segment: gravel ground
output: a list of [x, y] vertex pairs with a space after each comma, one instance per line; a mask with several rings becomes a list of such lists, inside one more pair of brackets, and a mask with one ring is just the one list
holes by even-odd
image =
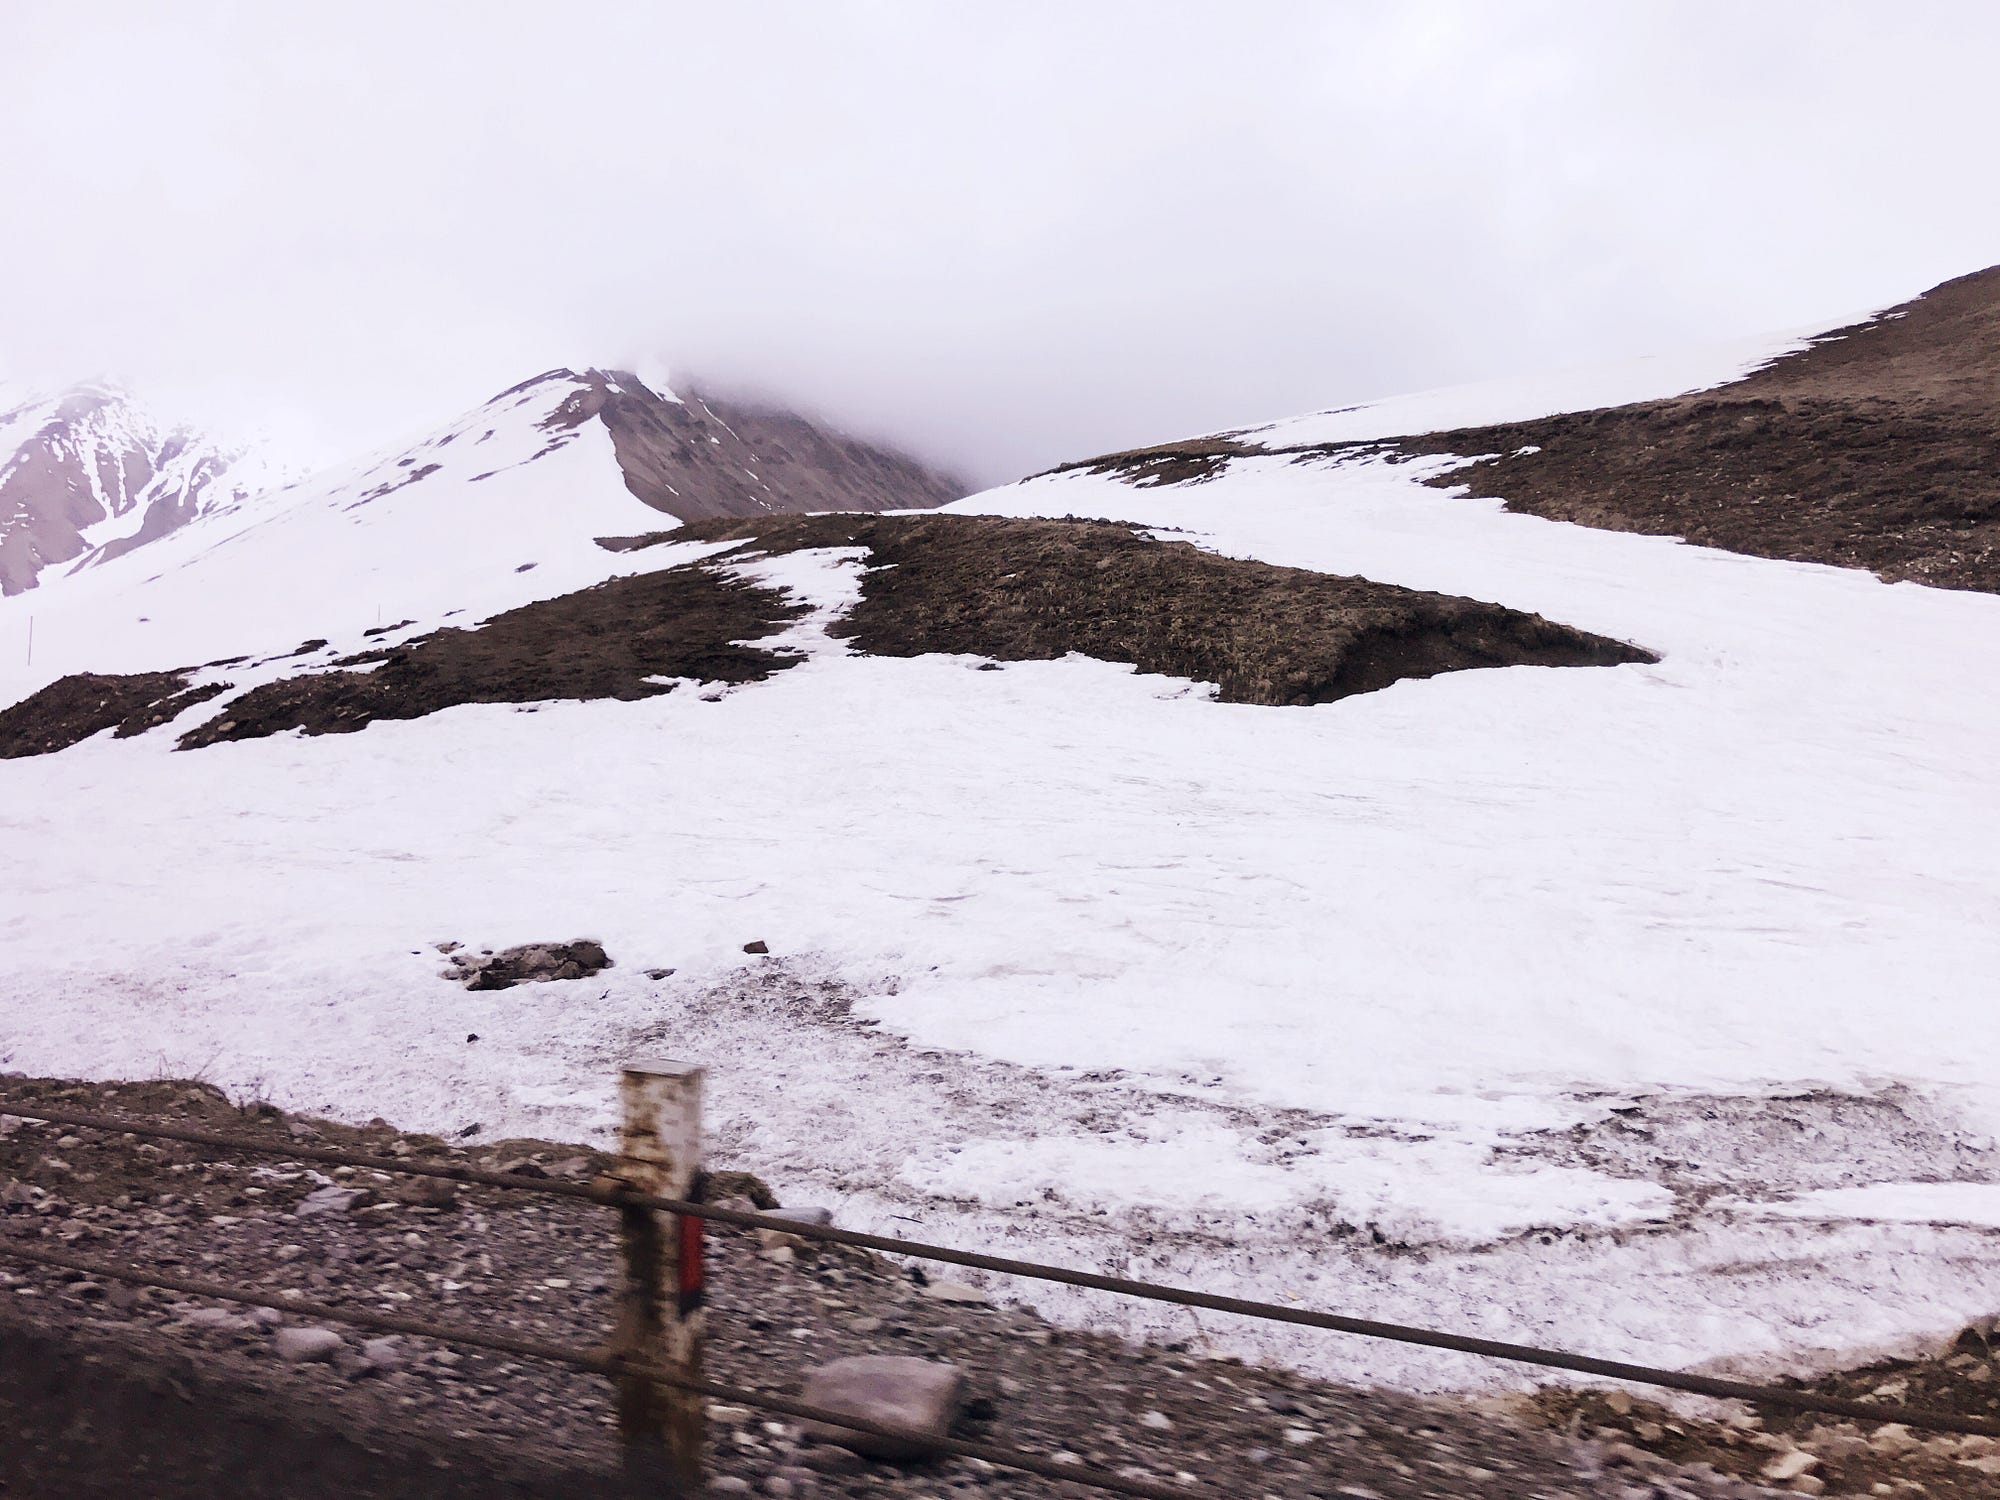
[[[1649, 1446], [1679, 1450], [1692, 1466], [1647, 1450], [1648, 1409], [1598, 1392], [1628, 1409], [1564, 1407], [1554, 1392], [1511, 1413], [1313, 1381], [1287, 1371], [1054, 1329], [1027, 1311], [974, 1300], [1003, 1290], [925, 1279], [922, 1270], [846, 1249], [763, 1245], [749, 1232], [711, 1233], [709, 1378], [742, 1387], [796, 1396], [810, 1367], [845, 1354], [890, 1353], [952, 1361], [967, 1370], [970, 1399], [958, 1435], [1234, 1497], [1492, 1497], [1496, 1500], [1742, 1496], [1773, 1492], [1749, 1477], [1788, 1450], [1789, 1439], [1738, 1423], [1695, 1425], [1743, 1437], [1689, 1442], [1685, 1418]], [[338, 1305], [596, 1347], [609, 1334], [617, 1284], [611, 1216], [593, 1205], [492, 1189], [457, 1189], [450, 1203], [423, 1202], [422, 1181], [342, 1168], [328, 1174], [279, 1158], [207, 1163], [199, 1149], [0, 1118], [0, 1238]], [[257, 1391], [313, 1420], [412, 1439], [444, 1468], [457, 1451], [562, 1469], [566, 1495], [617, 1469], [608, 1389], [598, 1377], [405, 1337], [385, 1344], [350, 1330], [322, 1362], [288, 1363], [280, 1334], [303, 1321], [274, 1311], [210, 1303], [0, 1260], [0, 1310], [16, 1328], [87, 1341], [111, 1334], [139, 1360], [176, 1362], [194, 1378]], [[710, 1412], [711, 1493], [1041, 1496], [1097, 1493], [957, 1458], [895, 1467], [802, 1441], [794, 1425], [718, 1404]], [[14, 1078], [0, 1081], [0, 1100], [100, 1109], [386, 1154], [446, 1155], [478, 1165], [585, 1178], [604, 1162], [583, 1149], [544, 1142], [459, 1143], [288, 1117], [266, 1106], [238, 1107], [200, 1083], [93, 1085]], [[1860, 1490], [1864, 1493], [1991, 1494], [1994, 1479], [1965, 1465], [1982, 1454], [1955, 1447], [1931, 1455], [1987, 1489]], [[363, 1191], [343, 1209], [313, 1213], [306, 1196], [336, 1185]], [[1819, 1493], [1804, 1469], [1779, 1489]]]

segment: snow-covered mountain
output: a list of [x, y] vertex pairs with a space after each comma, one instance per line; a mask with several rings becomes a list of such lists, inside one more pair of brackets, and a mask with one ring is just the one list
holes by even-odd
[[[595, 539], [649, 532], [685, 520], [820, 510], [872, 511], [935, 506], [964, 493], [962, 484], [892, 450], [850, 438], [779, 406], [654, 389], [629, 373], [561, 368], [522, 382], [435, 430], [277, 488], [200, 507], [179, 526], [108, 544], [59, 577], [44, 573], [40, 590], [12, 612], [24, 639], [28, 614], [36, 619], [33, 661], [10, 645], [0, 667], [0, 694], [73, 671], [155, 670], [226, 656], [286, 649], [307, 638], [341, 638], [381, 624], [484, 615], [597, 582], [622, 567]], [[150, 482], [163, 492], [176, 461], [164, 461]]]
[[32, 589], [45, 569], [109, 560], [167, 534], [198, 517], [235, 506], [272, 480], [268, 469], [184, 426], [164, 426], [129, 392], [110, 382], [89, 382], [40, 396], [0, 387], [0, 595]]
[[[1679, 517], [1728, 509], [1726, 484], [1691, 509], [1626, 461], [1651, 433], [1784, 483], [1740, 491], [1820, 529], [1755, 521], [1745, 534], [1952, 550], [1925, 443], [1972, 453], [1982, 421], [1962, 382], [1901, 378], [1978, 360], [1980, 318], [1903, 313], [1679, 360], [1418, 398], [1090, 461], [915, 517], [671, 521], [633, 489], [618, 426], [647, 426], [660, 454], [727, 450], [720, 409], [660, 411], [618, 376], [552, 375], [420, 440], [38, 590], [34, 666], [23, 673], [24, 598], [0, 602], [0, 705], [42, 694], [53, 733], [0, 761], [1, 1068], [108, 1076], [190, 1071], [303, 1108], [436, 1130], [580, 1136], [608, 1125], [618, 1062], [663, 1049], [711, 1067], [711, 1152], [854, 1224], [1295, 1300], [1303, 1305], [1665, 1364], [1790, 1371], [1910, 1345], [2000, 1306], [2000, 1056], [1984, 987], [2000, 960], [2000, 712], [1977, 686], [2000, 674], [2000, 594], [1884, 580], [1871, 570], [1681, 543]], [[1509, 1373], [1452, 1356], [1210, 1324], [1033, 1289], [1064, 1315], [1411, 1385], [1476, 1384]], [[442, 976], [441, 943], [487, 948], [591, 935], [617, 962], [593, 979], [471, 993]], [[1872, 438], [1908, 514], [1872, 491], [1844, 510], [1788, 423]], [[1576, 492], [1594, 440], [1625, 509], [1572, 517], [1467, 491], [1509, 471]], [[1494, 436], [1545, 421], [1553, 471]], [[1315, 678], [1325, 646], [1354, 691]]]

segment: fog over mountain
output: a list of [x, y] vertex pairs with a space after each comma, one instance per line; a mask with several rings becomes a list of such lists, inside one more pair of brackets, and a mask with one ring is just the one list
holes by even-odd
[[174, 421], [273, 428], [311, 464], [418, 434], [536, 369], [664, 365], [721, 389], [746, 386], [989, 481], [1107, 449], [1441, 383], [1660, 349], [1886, 305], [1997, 256], [2000, 202], [1981, 190], [2000, 13], [1979, 4], [1549, 4], [1198, 6], [606, 5], [582, 18], [527, 5], [347, 5], [328, 12], [232, 5], [10, 4], [0, 16], [1, 372], [41, 389], [105, 373], [125, 378]]

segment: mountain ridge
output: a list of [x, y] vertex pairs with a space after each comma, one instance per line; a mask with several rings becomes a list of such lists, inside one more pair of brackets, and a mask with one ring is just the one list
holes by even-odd
[[209, 511], [239, 503], [263, 480], [243, 451], [226, 448], [187, 425], [166, 426], [119, 384], [98, 378], [43, 394], [0, 392], [7, 404], [0, 412], [0, 593], [15, 594], [32, 587], [48, 568], [110, 560], [167, 533]]
[[[627, 370], [557, 367], [530, 377], [418, 437], [278, 484], [238, 466], [244, 458], [187, 427], [164, 428], [124, 389], [108, 382], [87, 382], [54, 394], [28, 397], [0, 411], [0, 588], [12, 595], [37, 586], [53, 568], [72, 572], [125, 557], [211, 513], [264, 503], [285, 490], [335, 489], [351, 474], [357, 505], [375, 501], [439, 472], [441, 450], [456, 441], [488, 442], [525, 407], [542, 440], [465, 479], [475, 483], [557, 452], [593, 423], [607, 432], [627, 490], [650, 508], [683, 520], [737, 518], [820, 509], [872, 510], [933, 507], [963, 495], [970, 486], [885, 445], [856, 439], [779, 404], [657, 390]], [[137, 524], [105, 536], [109, 524], [134, 514]]]

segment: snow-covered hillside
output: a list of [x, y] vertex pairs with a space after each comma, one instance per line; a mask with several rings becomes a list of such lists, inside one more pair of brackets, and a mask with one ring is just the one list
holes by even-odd
[[[175, 753], [168, 730], [0, 763], [0, 960], [9, 975], [0, 1068], [100, 1075], [194, 1072], [298, 1106], [443, 1130], [576, 1134], [605, 1127], [619, 1059], [662, 1050], [710, 1065], [715, 1153], [770, 1175], [791, 1201], [836, 1201], [844, 1221], [1650, 1362], [1796, 1368], [1955, 1328], [2000, 1298], [2000, 1059], [1982, 986], [2000, 963], [2000, 722], [1976, 685], [2000, 670], [2000, 600], [1541, 520], [1425, 485], [1455, 460], [1239, 458], [1207, 483], [1132, 487], [1113, 474], [1059, 473], [959, 502], [967, 513], [1128, 517], [1228, 554], [1494, 601], [1654, 650], [1657, 665], [1460, 671], [1309, 709], [1217, 703], [1199, 686], [1086, 659], [1019, 663], [857, 656], [824, 628], [860, 587], [855, 558], [834, 549], [741, 566], [815, 606], [789, 636], [808, 661], [744, 688], [619, 702], [471, 706], [332, 738], [281, 737]], [[63, 583], [73, 612], [11, 696], [60, 672], [178, 665], [384, 623], [493, 609], [686, 557], [686, 546], [608, 555], [590, 537], [642, 528], [604, 496], [610, 443], [587, 426], [544, 457], [507, 446], [490, 481], [474, 430], [341, 481], [343, 497], [436, 462], [439, 471], [351, 508], [328, 492], [208, 543], [189, 530], [150, 549], [146, 578], [111, 592], [112, 567]], [[1517, 1377], [1464, 1359], [1089, 1303], [1033, 1289], [1076, 1315], [1423, 1386]], [[488, 947], [590, 934], [618, 961], [594, 979], [474, 995], [440, 979], [439, 942]], [[248, 598], [205, 597], [203, 558], [229, 546]]]
[[948, 480], [899, 455], [843, 437], [781, 410], [655, 391], [628, 373], [562, 369], [522, 382], [440, 428], [214, 512], [105, 566], [74, 570], [0, 612], [0, 700], [11, 702], [67, 672], [167, 670], [221, 658], [288, 652], [309, 638], [353, 646], [376, 627], [475, 621], [528, 601], [563, 594], [629, 569], [595, 539], [661, 530], [681, 518], [938, 503], [959, 492]]

